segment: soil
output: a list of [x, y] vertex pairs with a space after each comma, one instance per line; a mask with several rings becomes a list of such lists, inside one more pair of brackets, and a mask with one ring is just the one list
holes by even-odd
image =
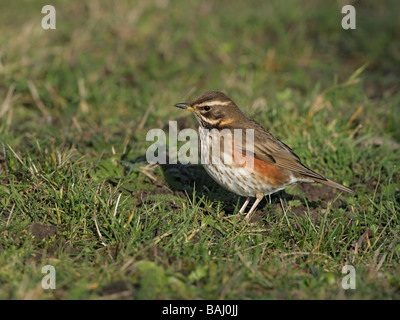
[[27, 229], [34, 237], [38, 241], [50, 238], [51, 236], [55, 236], [56, 235], [58, 231], [58, 227], [53, 225], [48, 225], [41, 223], [31, 223], [27, 228]]
[[319, 184], [301, 183], [297, 185], [297, 188], [300, 189], [303, 194], [307, 197], [308, 201], [315, 201], [319, 200], [327, 202], [332, 200], [336, 197], [338, 193], [337, 189], [330, 187], [326, 185]]
[[[58, 237], [58, 232], [62, 231], [60, 228], [54, 225], [42, 224], [44, 223], [36, 222], [32, 223], [25, 228], [34, 237], [35, 241], [39, 242], [43, 240], [48, 240], [52, 237], [54, 237], [54, 241], [46, 248], [47, 254], [51, 256], [57, 254], [61, 248], [65, 253], [70, 254], [76, 254], [80, 252], [79, 250], [73, 247], [66, 242], [62, 239]], [[40, 252], [36, 252], [36, 259], [40, 260], [42, 253]]]

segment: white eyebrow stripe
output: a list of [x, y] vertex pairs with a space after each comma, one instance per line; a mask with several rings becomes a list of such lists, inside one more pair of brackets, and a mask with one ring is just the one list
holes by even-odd
[[227, 105], [231, 103], [230, 101], [221, 101], [215, 100], [213, 101], [208, 101], [207, 103], [207, 101], [200, 104], [197, 104], [196, 107], [208, 106], [223, 105]]

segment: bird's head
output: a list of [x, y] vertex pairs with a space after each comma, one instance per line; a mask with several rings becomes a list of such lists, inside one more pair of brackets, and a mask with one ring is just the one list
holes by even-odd
[[229, 127], [243, 115], [242, 113], [236, 105], [225, 93], [216, 91], [207, 91], [190, 103], [179, 103], [174, 106], [179, 108], [188, 110], [193, 112], [202, 127], [207, 129], [216, 128], [224, 128]]

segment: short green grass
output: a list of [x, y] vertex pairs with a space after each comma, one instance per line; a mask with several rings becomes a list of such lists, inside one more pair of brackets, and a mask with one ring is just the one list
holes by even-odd
[[[341, 29], [341, 4], [335, 1], [173, 1], [163, 0], [111, 3], [90, 1], [58, 1], [54, 4], [57, 14], [56, 30], [41, 30], [41, 3], [22, 0], [0, 5], [0, 299], [398, 299], [400, 295], [400, 216], [399, 144], [400, 140], [399, 89], [400, 61], [398, 1], [356, 3], [357, 30]], [[315, 185], [311, 189], [292, 187], [286, 192], [296, 198], [271, 196], [260, 206], [255, 226], [242, 226], [235, 216], [243, 200], [219, 188], [207, 177], [199, 166], [151, 166], [143, 160], [147, 149], [146, 132], [153, 128], [165, 128], [170, 120], [179, 120], [187, 127], [196, 127], [191, 116], [173, 107], [175, 103], [193, 99], [206, 90], [222, 90], [233, 98], [246, 114], [255, 118], [294, 149], [307, 166], [354, 189], [356, 196], [334, 194]], [[356, 269], [356, 290], [343, 290], [341, 269], [348, 263]], [[44, 265], [53, 265], [56, 271], [56, 290], [44, 290], [41, 285]]]

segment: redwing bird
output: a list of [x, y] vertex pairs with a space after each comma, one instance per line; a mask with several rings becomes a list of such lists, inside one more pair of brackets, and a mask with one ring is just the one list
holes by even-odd
[[[256, 200], [250, 210], [245, 217], [245, 222], [249, 221], [251, 215], [264, 196], [274, 193], [298, 182], [318, 182], [349, 193], [354, 193], [351, 189], [327, 178], [306, 167], [290, 147], [275, 137], [256, 121], [243, 114], [237, 106], [226, 94], [216, 91], [207, 91], [191, 103], [177, 103], [176, 107], [192, 111], [198, 120], [200, 127], [201, 158], [206, 160], [203, 164], [209, 175], [218, 183], [233, 193], [248, 197], [239, 212], [243, 213], [248, 205], [251, 198], [255, 196]], [[239, 147], [235, 142], [229, 143], [231, 155], [235, 160], [238, 153], [245, 160], [252, 160], [243, 162], [235, 161], [228, 163], [221, 158], [226, 155], [226, 151], [213, 153], [212, 150], [221, 150], [221, 146], [224, 145], [222, 132], [227, 132], [224, 128], [233, 133], [241, 129], [242, 142]], [[245, 132], [252, 132], [254, 143], [246, 144], [246, 139], [249, 140]]]

